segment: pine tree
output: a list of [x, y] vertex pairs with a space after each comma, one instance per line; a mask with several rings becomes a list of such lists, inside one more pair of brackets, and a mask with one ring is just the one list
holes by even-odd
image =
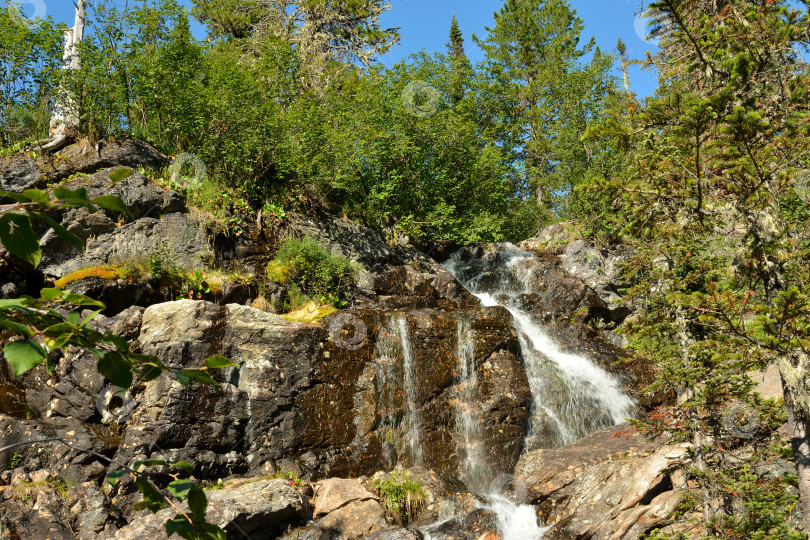
[[455, 14], [453, 14], [451, 22], [449, 42], [446, 44], [448, 53], [451, 57], [466, 58], [466, 54], [464, 48], [464, 42], [463, 35], [459, 27]]
[[307, 76], [306, 85], [321, 91], [326, 88], [335, 75], [352, 66], [368, 67], [378, 55], [387, 52], [399, 39], [398, 28], [380, 28], [380, 16], [391, 8], [389, 0], [193, 0], [195, 16], [207, 24], [214, 35], [229, 35], [235, 38], [259, 41], [268, 37], [285, 39], [296, 48]]
[[[589, 123], [598, 117], [605, 104], [615, 93], [615, 83], [611, 74], [613, 60], [595, 47], [593, 39], [581, 46], [580, 39], [585, 24], [565, 0], [506, 0], [500, 10], [494, 14], [495, 23], [484, 40], [473, 35], [474, 42], [485, 52], [487, 74], [499, 99], [499, 145], [513, 150], [513, 162], [521, 173], [517, 188], [527, 197], [535, 196], [538, 204], [546, 218], [574, 217], [578, 194], [573, 190], [588, 176], [590, 167], [604, 164], [603, 155], [596, 155], [580, 141]], [[582, 58], [593, 53], [593, 59], [587, 65]]]
[[[676, 407], [655, 413], [645, 427], [695, 444], [693, 479], [700, 485], [705, 524], [717, 532], [751, 526], [738, 537], [781, 538], [788, 535], [762, 536], [755, 519], [734, 514], [746, 500], [727, 486], [751, 474], [739, 464], [756, 464], [780, 438], [775, 429], [787, 419], [806, 529], [810, 530], [810, 379], [810, 296], [806, 293], [810, 277], [810, 205], [797, 194], [797, 172], [807, 165], [810, 72], [796, 51], [810, 38], [810, 15], [791, 8], [788, 0], [683, 2], [664, 0], [650, 4], [671, 22], [659, 53], [647, 61], [661, 73], [661, 87], [656, 97], [633, 105], [627, 122], [613, 124], [612, 135], [638, 142], [626, 177], [610, 187], [624, 191], [625, 238], [637, 246], [632, 278], [636, 283], [634, 298], [645, 305], [644, 312], [628, 327], [634, 347], [657, 362], [661, 371], [658, 386], [679, 396]], [[785, 399], [781, 411], [753, 395], [749, 372], [770, 364], [779, 366]], [[763, 423], [746, 439], [730, 426], [726, 411], [738, 401], [757, 412]]]

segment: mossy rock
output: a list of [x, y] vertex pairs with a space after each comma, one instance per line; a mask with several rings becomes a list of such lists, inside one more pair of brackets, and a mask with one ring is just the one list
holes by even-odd
[[124, 278], [126, 275], [124, 270], [121, 266], [101, 265], [75, 271], [61, 278], [55, 282], [55, 286], [59, 288], [64, 288], [69, 284], [77, 281], [89, 278], [94, 278], [110, 280]]

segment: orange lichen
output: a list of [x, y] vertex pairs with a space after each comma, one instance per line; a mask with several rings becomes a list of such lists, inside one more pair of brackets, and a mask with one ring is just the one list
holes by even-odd
[[61, 278], [55, 282], [55, 286], [59, 288], [63, 288], [70, 283], [87, 278], [112, 279], [124, 278], [124, 270], [117, 266], [103, 265], [84, 269], [73, 272]]

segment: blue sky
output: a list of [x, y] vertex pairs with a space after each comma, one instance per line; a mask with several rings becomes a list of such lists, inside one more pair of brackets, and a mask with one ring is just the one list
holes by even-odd
[[[422, 48], [430, 52], [445, 51], [451, 17], [454, 12], [465, 37], [468, 56], [474, 61], [480, 60], [482, 55], [472, 42], [472, 33], [483, 39], [486, 34], [485, 27], [492, 25], [493, 15], [502, 5], [502, 0], [392, 0], [392, 10], [384, 15], [383, 24], [387, 27], [401, 27], [401, 44], [379, 60], [390, 66]], [[616, 44], [617, 38], [621, 37], [626, 44], [631, 58], [638, 59], [643, 58], [647, 50], [655, 52], [655, 45], [644, 41], [645, 25], [636, 15], [642, 0], [571, 0], [571, 4], [585, 23], [584, 41], [594, 36], [598, 45], [604, 49], [612, 50]], [[23, 10], [28, 15], [44, 11], [58, 20], [73, 25], [73, 0], [16, 0], [24, 3]], [[643, 72], [634, 65], [631, 71], [632, 89], [643, 97], [653, 93], [657, 85], [655, 72]], [[189, 0], [181, 0], [182, 4], [189, 5]]]

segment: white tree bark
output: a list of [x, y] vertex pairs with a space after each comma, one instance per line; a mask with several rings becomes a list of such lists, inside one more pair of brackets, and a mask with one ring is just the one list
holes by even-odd
[[[70, 141], [71, 135], [79, 126], [79, 119], [78, 100], [72, 95], [70, 90], [63, 85], [59, 91], [50, 122], [50, 138], [41, 148], [48, 151], [55, 151], [63, 147]], [[78, 0], [75, 15], [74, 26], [65, 32], [65, 44], [63, 56], [63, 70], [67, 71], [79, 69], [80, 59], [78, 48], [83, 38], [85, 22], [87, 0]]]

